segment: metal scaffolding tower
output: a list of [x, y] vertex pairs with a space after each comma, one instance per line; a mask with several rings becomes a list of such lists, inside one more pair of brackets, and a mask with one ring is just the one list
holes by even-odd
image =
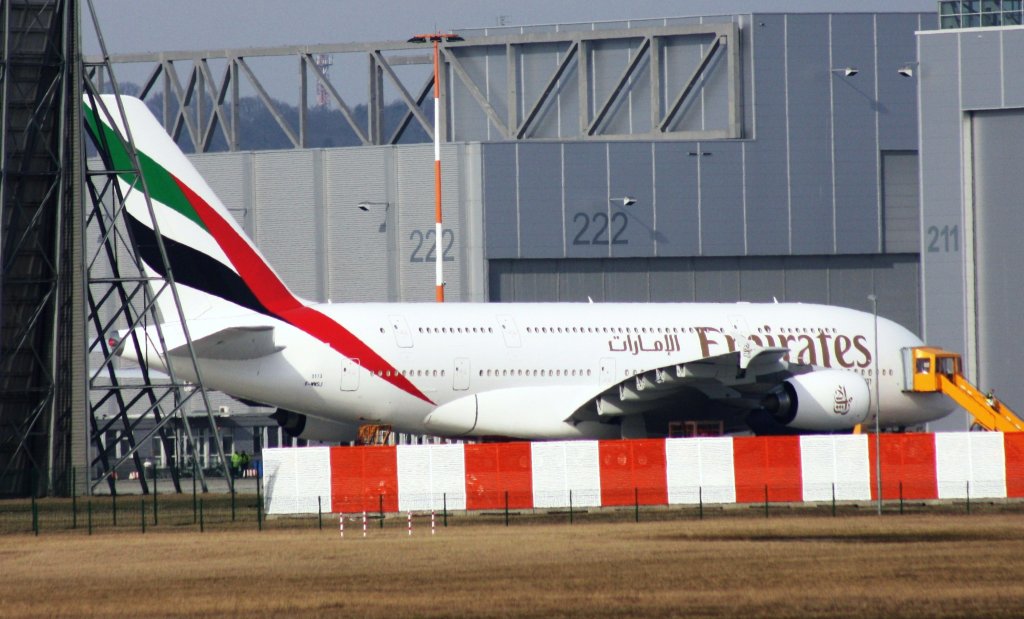
[[73, 451], [81, 442], [81, 421], [71, 413], [81, 405], [81, 391], [74, 390], [81, 339], [76, 337], [75, 299], [80, 277], [75, 267], [76, 243], [74, 208], [78, 188], [74, 173], [75, 139], [78, 114], [75, 62], [78, 52], [75, 21], [76, 3], [72, 0], [6, 0], [0, 3], [2, 26], [2, 57], [0, 69], [0, 274], [0, 496], [29, 496], [69, 492]]
[[[116, 492], [116, 475], [134, 469], [143, 493], [150, 492], [139, 447], [156, 438], [171, 461], [170, 471], [175, 490], [180, 492], [181, 474], [197, 475], [205, 492], [208, 485], [199, 458], [201, 448], [193, 434], [189, 413], [197, 410], [205, 414], [220, 467], [230, 486], [232, 482], [216, 423], [211, 411], [174, 282], [173, 270], [168, 262], [158, 224], [154, 223], [165, 279], [148, 275], [124, 219], [125, 199], [133, 193], [144, 195], [152, 221], [157, 222], [129, 126], [123, 135], [89, 134], [101, 154], [110, 152], [104, 141], [119, 138], [130, 159], [130, 166], [117, 168], [112, 161], [89, 158], [82, 149], [82, 174], [85, 193], [84, 208], [85, 327], [88, 362], [87, 390], [90, 433], [89, 483], [91, 492], [105, 482], [111, 492]], [[179, 321], [184, 325], [192, 373], [201, 379], [191, 384], [178, 378], [169, 357], [167, 374], [152, 371], [143, 363], [137, 368], [124, 368], [116, 355], [117, 346], [134, 346], [138, 359], [144, 359], [140, 330], [150, 328], [162, 345], [161, 319]], [[120, 99], [99, 99], [105, 83], [115, 95], [120, 95], [119, 85], [110, 65], [103, 37], [91, 1], [87, 4], [103, 60], [82, 64], [83, 96], [96, 120], [114, 128], [125, 115]], [[162, 295], [172, 295], [178, 316], [159, 316], [156, 301]], [[144, 433], [138, 431], [143, 422], [152, 420], [152, 428]], [[123, 338], [111, 336], [118, 332], [126, 334]]]

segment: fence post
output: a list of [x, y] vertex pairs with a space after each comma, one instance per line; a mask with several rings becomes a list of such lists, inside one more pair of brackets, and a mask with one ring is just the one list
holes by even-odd
[[573, 508], [572, 491], [570, 488], [568, 497], [569, 501], [569, 518], [570, 524], [573, 524]]
[[153, 510], [154, 526], [158, 525], [158, 482], [157, 467], [154, 463], [153, 470]]
[[900, 515], [903, 515], [904, 511], [903, 487], [902, 480], [901, 479], [899, 485], [899, 506], [900, 512], [899, 510]]
[[140, 514], [141, 530], [143, 534], [146, 532], [146, 503], [144, 495], [140, 500], [141, 509]]
[[[231, 509], [231, 519], [234, 523], [236, 519], [236, 493], [233, 481], [230, 485]], [[319, 496], [318, 498], [318, 504], [319, 502]], [[322, 522], [321, 527], [322, 529]]]
[[765, 484], [764, 489], [764, 498], [765, 496], [764, 509], [765, 517], [768, 518], [768, 511], [769, 507], [768, 500], [769, 502], [768, 491], [768, 486], [769, 485]]
[[507, 489], [505, 492], [505, 510], [504, 508], [505, 514], [505, 526], [508, 527], [509, 525], [509, 493]]
[[257, 512], [258, 530], [262, 531], [263, 526], [262, 517], [262, 510], [261, 475], [262, 467], [257, 467]]
[[832, 488], [832, 516], [835, 517], [836, 515], [836, 499], [835, 484], [834, 482], [831, 484]]
[[199, 517], [200, 533], [204, 532], [204, 519], [203, 504], [203, 500], [204, 499], [200, 498], [198, 503], [199, 513]]
[[117, 525], [117, 500], [116, 502], [117, 495], [115, 490], [111, 495], [112, 501], [112, 522], [114, 527], [118, 526]]
[[704, 512], [703, 507], [702, 486], [698, 486], [699, 510], [699, 519], [703, 521]]
[[638, 492], [638, 488], [634, 486], [634, 492], [635, 514], [635, 522], [639, 523], [639, 511]]
[[87, 503], [87, 513], [88, 531], [88, 535], [92, 535], [93, 524], [91, 498]]
[[71, 472], [71, 486], [73, 519], [72, 522], [72, 528], [77, 530], [77, 503], [76, 480], [76, 467], [72, 467]]
[[192, 475], [193, 521], [194, 525], [197, 521], [198, 515], [196, 480], [197, 474], [197, 463], [193, 457], [192, 470]]
[[446, 493], [443, 493], [443, 526], [446, 527], [448, 526], [448, 516], [447, 512]]
[[32, 528], [33, 532], [37, 537], [39, 534], [38, 508], [35, 495], [33, 491], [31, 501], [31, 508]]
[[970, 514], [971, 505], [970, 502], [970, 482], [966, 480], [966, 508], [967, 514]]
[[383, 498], [383, 494], [379, 494], [379, 516], [380, 514], [379, 523], [379, 528], [383, 529], [384, 525], [384, 519]]
[[320, 530], [324, 529], [323, 528], [322, 513], [322, 498], [318, 495], [317, 500], [318, 498], [318, 525]]

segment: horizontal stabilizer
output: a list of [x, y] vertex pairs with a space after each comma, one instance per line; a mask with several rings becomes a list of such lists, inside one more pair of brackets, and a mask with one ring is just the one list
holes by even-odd
[[[275, 345], [273, 336], [274, 326], [261, 326], [229, 327], [193, 341], [193, 347], [197, 358], [223, 360], [244, 360], [260, 358], [283, 350], [284, 346]], [[169, 351], [172, 356], [188, 357], [188, 345], [181, 345]]]

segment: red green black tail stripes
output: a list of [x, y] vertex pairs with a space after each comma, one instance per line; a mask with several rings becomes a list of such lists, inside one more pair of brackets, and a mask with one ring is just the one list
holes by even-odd
[[[297, 328], [323, 342], [347, 358], [357, 359], [363, 367], [406, 392], [429, 403], [433, 402], [365, 343], [334, 320], [296, 298], [254, 248], [225, 217], [180, 179], [142, 151], [137, 151], [139, 164], [155, 208], [169, 207], [195, 223], [203, 233], [212, 236], [235, 270], [190, 246], [163, 235], [162, 239], [177, 282], [249, 309], [278, 319]], [[119, 172], [120, 179], [142, 191], [130, 157], [117, 133], [100, 119], [96, 111], [85, 106], [84, 112], [88, 127], [107, 165]], [[130, 215], [128, 219], [142, 259], [157, 272], [165, 276], [157, 249], [155, 230]]]

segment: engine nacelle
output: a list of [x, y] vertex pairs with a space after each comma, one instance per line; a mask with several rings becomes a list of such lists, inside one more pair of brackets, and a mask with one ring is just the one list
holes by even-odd
[[849, 371], [829, 369], [816, 371], [791, 377], [775, 388], [764, 398], [762, 405], [778, 423], [795, 429], [817, 431], [848, 430], [865, 421], [870, 411], [870, 394], [866, 381], [860, 376]]
[[345, 443], [358, 440], [358, 425], [341, 422], [328, 421], [281, 409], [270, 415], [289, 436], [301, 439], [328, 442]]

